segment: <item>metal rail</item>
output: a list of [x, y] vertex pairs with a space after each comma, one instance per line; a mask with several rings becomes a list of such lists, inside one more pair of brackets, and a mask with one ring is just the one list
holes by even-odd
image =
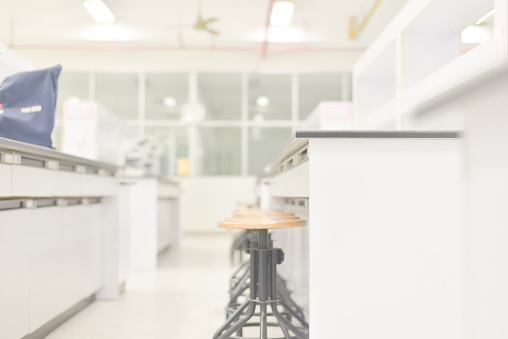
[[4, 138], [0, 138], [0, 163], [26, 166], [73, 172], [95, 174], [105, 176], [114, 176], [118, 169], [117, 165], [99, 162], [59, 152], [53, 149], [21, 142]]

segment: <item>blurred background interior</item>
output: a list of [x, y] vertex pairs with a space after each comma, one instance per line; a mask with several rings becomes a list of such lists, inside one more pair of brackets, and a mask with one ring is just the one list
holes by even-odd
[[[0, 338], [133, 338], [230, 338], [223, 333], [214, 335], [224, 321], [237, 276], [231, 274], [250, 256], [243, 251], [252, 244], [247, 232], [218, 229], [216, 224], [241, 210], [284, 211], [306, 222], [307, 227], [270, 232], [275, 244], [287, 253], [279, 273], [298, 313], [310, 323], [311, 338], [507, 338], [506, 322], [496, 321], [508, 315], [508, 294], [505, 262], [506, 218], [496, 206], [507, 198], [497, 188], [507, 186], [503, 104], [507, 0], [187, 0], [50, 0], [0, 1], [0, 81], [18, 73], [61, 65], [51, 137], [53, 150], [0, 138], [0, 320]], [[309, 338], [309, 329], [304, 322], [301, 334], [270, 329], [267, 337]], [[0, 137], [10, 112], [0, 94]], [[265, 338], [255, 325], [237, 336]], [[483, 215], [491, 221], [486, 230]], [[478, 308], [490, 316], [477, 315]]]

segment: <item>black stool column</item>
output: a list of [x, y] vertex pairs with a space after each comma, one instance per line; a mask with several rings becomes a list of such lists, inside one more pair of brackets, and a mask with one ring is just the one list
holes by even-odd
[[259, 274], [259, 292], [260, 314], [260, 339], [268, 339], [267, 330], [268, 327], [267, 322], [267, 305], [269, 288], [268, 275], [269, 265], [268, 254], [269, 250], [268, 249], [269, 241], [268, 230], [262, 229], [258, 231]]

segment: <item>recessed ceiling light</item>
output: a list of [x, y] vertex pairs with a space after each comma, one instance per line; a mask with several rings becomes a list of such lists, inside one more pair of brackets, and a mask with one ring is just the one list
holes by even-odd
[[171, 97], [168, 96], [163, 99], [163, 104], [168, 107], [176, 107], [176, 105], [177, 103], [175, 98]]
[[97, 23], [112, 23], [115, 21], [115, 17], [105, 3], [101, 0], [83, 0], [83, 4], [85, 8]]
[[294, 10], [294, 4], [290, 1], [285, 0], [283, 1], [277, 1], [273, 4], [270, 21], [270, 24], [280, 26], [285, 25], [289, 25], [291, 21]]
[[261, 107], [265, 107], [269, 105], [270, 102], [268, 97], [264, 96], [261, 96], [257, 98], [256, 101], [257, 106]]

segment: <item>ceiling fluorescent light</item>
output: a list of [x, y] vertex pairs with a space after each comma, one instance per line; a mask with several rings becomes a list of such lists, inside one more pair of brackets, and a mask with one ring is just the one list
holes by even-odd
[[83, 4], [86, 9], [96, 22], [101, 23], [112, 23], [115, 21], [115, 17], [105, 3], [101, 0], [83, 0]]
[[273, 5], [271, 14], [270, 23], [277, 26], [289, 25], [291, 21], [294, 9], [294, 4], [290, 1], [276, 1]]
[[475, 22], [477, 23], [474, 24], [479, 25], [483, 23], [493, 15], [495, 10], [494, 9], [492, 10], [486, 14], [477, 21]]

